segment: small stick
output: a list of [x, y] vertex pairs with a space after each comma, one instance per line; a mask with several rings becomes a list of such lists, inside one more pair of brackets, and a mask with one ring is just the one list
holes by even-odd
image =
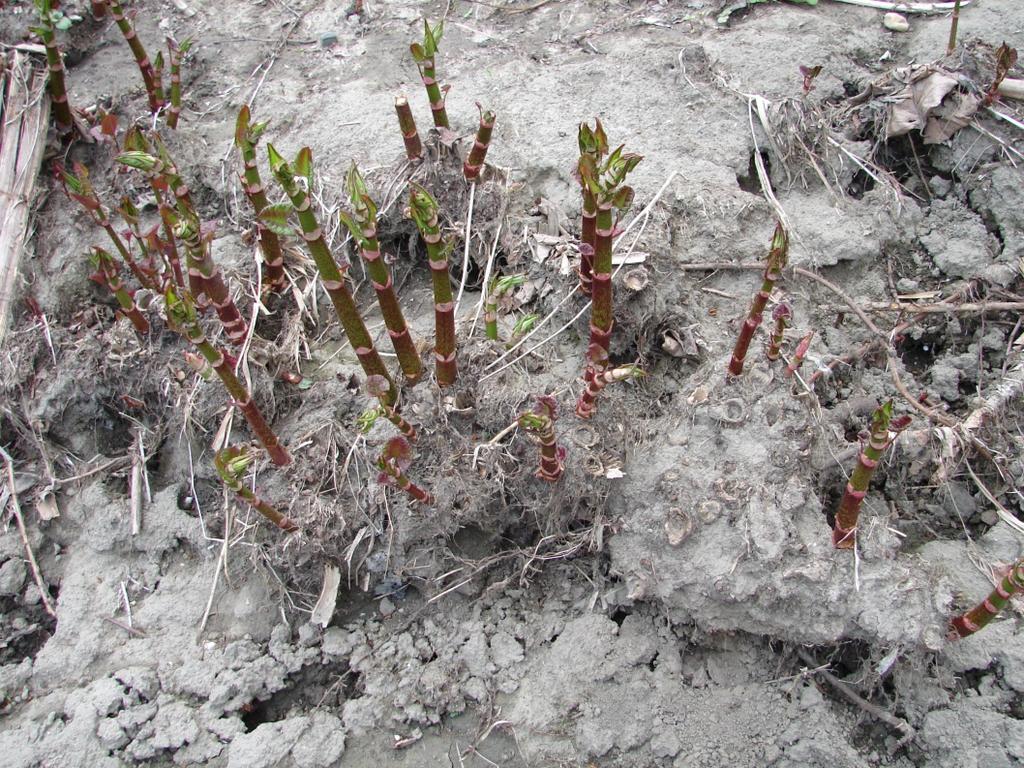
[[423, 149], [414, 118], [410, 106], [406, 97], [400, 95], [395, 98], [395, 108], [398, 118], [408, 159], [413, 162], [422, 159]]
[[952, 55], [956, 47], [958, 28], [960, 13], [961, 0], [955, 0], [954, 8], [952, 12], [950, 32], [948, 40], [947, 51], [947, 55]]
[[906, 721], [867, 701], [850, 688], [847, 684], [826, 670], [821, 668], [813, 657], [801, 647], [796, 650], [801, 659], [810, 667], [809, 672], [820, 676], [839, 693], [850, 702], [857, 706], [870, 715], [900, 731], [904, 735], [892, 749], [892, 754], [916, 738], [916, 732]]
[[0, 456], [5, 461], [10, 498], [10, 505], [34, 580], [37, 586], [44, 608], [49, 615], [55, 619], [57, 618], [56, 613], [50, 600], [47, 588], [43, 579], [29, 541], [17, 494], [13, 463], [10, 455], [0, 446]]

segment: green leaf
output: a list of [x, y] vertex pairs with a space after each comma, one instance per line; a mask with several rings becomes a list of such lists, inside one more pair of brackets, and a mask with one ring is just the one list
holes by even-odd
[[363, 235], [361, 224], [345, 211], [339, 211], [339, 218], [342, 224], [348, 229], [352, 236], [362, 247], [367, 242]]
[[147, 172], [154, 170], [159, 162], [156, 158], [146, 152], [140, 151], [126, 151], [119, 155], [116, 160], [124, 165]]
[[243, 105], [239, 111], [236, 121], [234, 140], [237, 147], [242, 148], [251, 147], [251, 142], [249, 136], [249, 129], [251, 117], [250, 109], [247, 105]]
[[66, 31], [71, 28], [73, 23], [71, 19], [65, 16], [61, 15], [60, 18], [55, 19], [54, 23], [54, 27], [58, 30], [62, 31]]
[[259, 215], [259, 219], [263, 222], [265, 226], [277, 235], [286, 237], [294, 235], [294, 231], [287, 221], [293, 209], [292, 205], [288, 203], [278, 203], [280, 204], [269, 205], [263, 208]]
[[294, 163], [294, 167], [296, 174], [305, 178], [307, 182], [307, 191], [312, 191], [313, 185], [312, 152], [308, 146], [300, 149], [296, 156]]
[[428, 58], [422, 47], [419, 43], [414, 43], [410, 45], [410, 51], [414, 59], [417, 63], [421, 63]]
[[623, 212], [629, 209], [632, 204], [634, 197], [634, 191], [632, 187], [624, 186], [616, 190], [611, 200], [613, 207]]
[[275, 175], [285, 174], [291, 177], [291, 172], [287, 162], [271, 143], [267, 143], [267, 149], [269, 162], [271, 169]]

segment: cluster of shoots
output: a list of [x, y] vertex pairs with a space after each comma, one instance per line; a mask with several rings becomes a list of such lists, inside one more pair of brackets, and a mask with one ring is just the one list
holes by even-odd
[[848, 482], [834, 521], [832, 536], [833, 546], [842, 549], [852, 549], [855, 545], [858, 520], [863, 500], [867, 493], [871, 479], [883, 454], [900, 432], [908, 426], [911, 420], [909, 416], [893, 417], [893, 401], [889, 400], [877, 408], [873, 413], [869, 432], [862, 436], [862, 449], [858, 456], [858, 462]]
[[488, 287], [484, 305], [485, 336], [492, 341], [498, 341], [499, 337], [497, 320], [499, 306], [505, 298], [510, 296], [513, 290], [523, 285], [526, 276], [520, 274], [494, 277]]
[[217, 452], [214, 459], [215, 467], [224, 485], [266, 518], [274, 525], [283, 531], [289, 533], [297, 531], [298, 527], [293, 521], [279, 512], [275, 507], [255, 493], [252, 489], [245, 485], [245, 475], [255, 457], [252, 451], [241, 447], [231, 446]]
[[383, 257], [377, 233], [377, 206], [369, 195], [365, 182], [354, 162], [347, 176], [347, 190], [352, 212], [340, 211], [339, 216], [358, 244], [386, 326], [401, 368], [409, 384], [417, 382], [423, 374], [422, 362], [412, 338], [395, 292], [392, 277]]
[[[181, 109], [181, 66], [192, 45], [190, 40], [176, 41], [172, 36], [166, 39], [168, 54], [166, 66], [162, 52], [158, 53], [156, 59], [151, 61], [137, 33], [133, 22], [136, 11], [126, 12], [118, 0], [95, 0], [91, 5], [93, 18], [102, 19], [108, 12], [120, 30], [132, 53], [143, 80], [150, 110], [155, 115], [164, 112], [167, 127], [173, 130], [177, 128]], [[68, 16], [56, 8], [58, 4], [52, 0], [34, 0], [40, 24], [31, 31], [39, 37], [45, 48], [49, 73], [48, 88], [56, 127], [60, 135], [69, 136], [75, 126], [74, 116], [68, 99], [66, 77], [63, 59], [56, 37], [56, 31], [66, 31], [78, 17]], [[169, 87], [165, 92], [163, 81], [165, 66], [169, 73]]]
[[534, 409], [520, 414], [518, 418], [518, 425], [534, 438], [538, 444], [540, 452], [540, 465], [536, 473], [537, 477], [548, 482], [556, 482], [562, 475], [565, 450], [557, 444], [553, 425], [557, 418], [557, 407], [554, 398], [550, 396], [542, 396], [537, 399]]
[[383, 483], [391, 483], [405, 492], [413, 499], [430, 506], [433, 502], [433, 496], [410, 480], [405, 473], [411, 463], [411, 447], [408, 441], [403, 437], [395, 437], [388, 441], [377, 461], [377, 466], [380, 471], [379, 481]]
[[763, 314], [775, 285], [780, 279], [788, 258], [788, 237], [781, 223], [777, 223], [774, 233], [761, 287], [755, 296], [747, 317], [743, 324], [732, 355], [728, 369], [729, 375], [735, 377], [742, 375], [746, 355], [755, 332], [762, 322]]

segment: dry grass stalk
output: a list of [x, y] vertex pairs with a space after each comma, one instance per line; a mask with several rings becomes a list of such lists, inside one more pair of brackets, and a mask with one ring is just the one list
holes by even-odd
[[16, 51], [0, 58], [0, 90], [3, 96], [3, 106], [0, 112], [2, 123], [0, 130], [0, 343], [5, 335], [21, 256], [25, 246], [30, 205], [41, 166], [49, 113], [49, 102], [42, 97], [46, 80], [24, 54]]

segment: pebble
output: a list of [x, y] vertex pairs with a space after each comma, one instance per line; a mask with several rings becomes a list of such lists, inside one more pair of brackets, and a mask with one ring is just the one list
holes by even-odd
[[333, 32], [324, 32], [319, 37], [319, 43], [322, 48], [329, 48], [338, 43], [339, 38], [337, 34]]
[[883, 20], [883, 25], [888, 29], [895, 32], [907, 32], [909, 29], [909, 24], [905, 16], [901, 14], [893, 12], [889, 12], [884, 15]]

